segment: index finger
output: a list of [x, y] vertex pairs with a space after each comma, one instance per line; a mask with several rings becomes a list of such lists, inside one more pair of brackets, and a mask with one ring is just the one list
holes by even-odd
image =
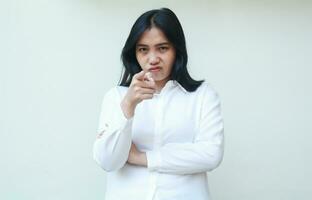
[[141, 80], [143, 80], [144, 76], [146, 72], [143, 70], [141, 71], [140, 72], [135, 74], [133, 77], [133, 78]]

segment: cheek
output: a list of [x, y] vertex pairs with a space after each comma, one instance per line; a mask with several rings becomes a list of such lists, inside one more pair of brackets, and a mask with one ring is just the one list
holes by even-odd
[[144, 65], [144, 60], [142, 56], [136, 56], [136, 58], [137, 60], [140, 65], [140, 66]]
[[174, 65], [175, 59], [175, 53], [170, 53], [172, 54], [169, 54], [167, 58], [167, 62], [170, 67], [172, 67], [173, 63]]

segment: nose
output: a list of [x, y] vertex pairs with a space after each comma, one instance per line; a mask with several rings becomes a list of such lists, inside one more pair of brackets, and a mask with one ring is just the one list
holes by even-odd
[[160, 60], [158, 55], [154, 52], [151, 52], [149, 58], [149, 64], [152, 65], [158, 64]]

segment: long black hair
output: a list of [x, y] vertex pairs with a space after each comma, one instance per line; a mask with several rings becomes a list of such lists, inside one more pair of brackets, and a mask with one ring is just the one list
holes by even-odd
[[143, 32], [153, 27], [157, 27], [164, 33], [167, 38], [173, 45], [176, 51], [176, 57], [172, 69], [170, 76], [170, 80], [175, 80], [180, 83], [181, 86], [190, 92], [195, 91], [201, 84], [204, 80], [199, 81], [192, 79], [187, 69], [187, 64], [188, 58], [184, 33], [181, 25], [177, 17], [174, 12], [167, 8], [161, 8], [148, 11], [144, 13], [137, 19], [132, 28], [124, 46], [122, 52], [121, 57], [124, 67], [123, 74], [119, 85], [129, 87], [133, 76], [142, 70], [136, 58], [136, 44]]

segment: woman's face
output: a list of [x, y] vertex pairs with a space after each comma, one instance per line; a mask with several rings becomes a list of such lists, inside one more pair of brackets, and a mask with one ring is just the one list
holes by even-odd
[[141, 67], [145, 72], [151, 72], [153, 78], [157, 86], [163, 87], [168, 80], [170, 79], [170, 75], [174, 61], [175, 61], [176, 52], [173, 46], [169, 41], [161, 30], [155, 27], [153, 27], [145, 31], [142, 35], [138, 41], [136, 45], [136, 56], [137, 60]]

